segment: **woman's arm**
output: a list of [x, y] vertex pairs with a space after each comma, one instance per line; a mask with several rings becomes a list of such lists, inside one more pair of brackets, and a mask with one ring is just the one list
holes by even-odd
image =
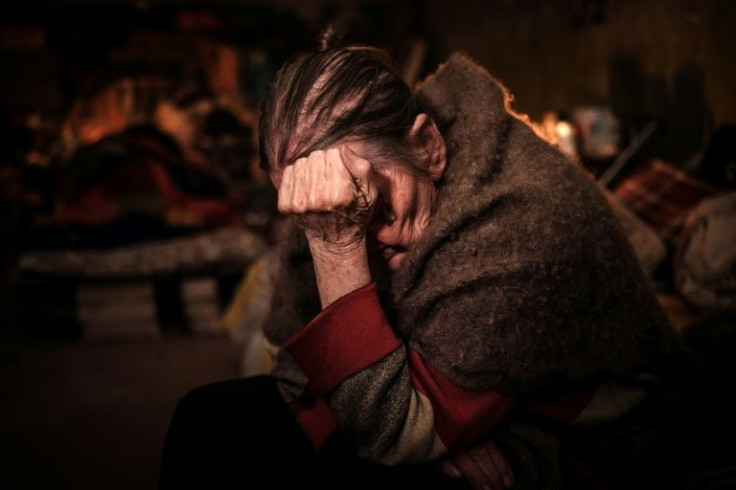
[[[469, 445], [485, 435], [512, 410], [516, 403], [494, 392], [475, 392], [462, 389], [400, 340], [394, 333], [381, 308], [375, 284], [370, 284], [339, 299], [325, 309], [284, 346], [309, 379], [308, 393], [293, 405], [301, 424], [316, 444], [323, 439], [325, 428], [339, 426], [361, 457], [385, 464], [426, 462]], [[331, 410], [320, 407], [320, 400], [326, 401]]]
[[316, 151], [285, 168], [280, 179], [278, 206], [280, 212], [291, 217], [305, 231], [313, 260], [322, 307], [326, 307], [337, 299], [371, 282], [366, 245], [366, 228], [371, 218], [378, 193], [371, 178], [369, 161], [350, 155], [346, 146], [322, 151]]
[[[362, 457], [387, 464], [428, 461], [474, 442], [485, 434], [513, 408], [513, 401], [494, 392], [470, 392], [457, 386], [396, 336], [384, 314], [370, 275], [365, 244], [366, 227], [371, 217], [377, 193], [371, 179], [370, 164], [345, 150], [332, 149], [313, 153], [285, 169], [280, 179], [279, 210], [293, 218], [305, 231], [312, 254], [323, 311], [284, 346], [308, 377], [310, 390], [317, 397], [295, 408], [303, 426], [316, 442], [323, 439], [325, 428], [338, 424]], [[327, 400], [332, 410], [319, 409], [319, 400]]]

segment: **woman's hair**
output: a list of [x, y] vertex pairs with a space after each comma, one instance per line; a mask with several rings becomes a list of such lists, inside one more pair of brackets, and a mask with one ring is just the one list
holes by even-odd
[[373, 162], [392, 161], [410, 167], [412, 160], [412, 146], [407, 138], [419, 110], [410, 89], [394, 69], [386, 52], [377, 48], [358, 45], [332, 46], [328, 39], [318, 51], [298, 56], [284, 65], [271, 85], [263, 105], [259, 121], [260, 156], [261, 166], [266, 171], [277, 170], [316, 150], [325, 149], [347, 137], [371, 141], [366, 146], [371, 155], [360, 155]]

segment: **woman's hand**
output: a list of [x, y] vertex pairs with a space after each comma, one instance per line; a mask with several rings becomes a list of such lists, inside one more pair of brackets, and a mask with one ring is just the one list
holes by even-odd
[[339, 298], [370, 283], [372, 279], [368, 262], [366, 246], [366, 228], [372, 217], [378, 193], [371, 174], [371, 167], [368, 161], [359, 157], [346, 146], [322, 151], [316, 151], [287, 167], [282, 173], [278, 196], [278, 208], [280, 212], [291, 217], [305, 231], [313, 260], [322, 307], [326, 307]]
[[359, 157], [346, 146], [324, 150], [313, 151], [308, 157], [299, 159], [292, 165], [286, 167], [283, 172], [278, 195], [278, 208], [280, 212], [291, 217], [305, 232], [312, 248], [334, 253], [349, 252], [364, 245], [367, 224], [371, 219], [378, 192], [371, 176], [371, 167], [368, 161]]
[[485, 441], [467, 450], [455, 454], [439, 462], [440, 469], [449, 476], [457, 479], [465, 477], [471, 485], [473, 489], [480, 490], [490, 489], [495, 490], [502, 490], [506, 488], [511, 488], [514, 484], [514, 477], [510, 465], [496, 444], [491, 441]]

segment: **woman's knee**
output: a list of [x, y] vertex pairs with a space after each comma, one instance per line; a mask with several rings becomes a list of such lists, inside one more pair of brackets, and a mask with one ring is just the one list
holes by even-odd
[[206, 384], [195, 388], [184, 395], [178, 402], [174, 412], [174, 419], [190, 421], [195, 420], [209, 420], [216, 424], [228, 420], [230, 416], [242, 417], [248, 413], [250, 408], [260, 400], [268, 398], [268, 392], [275, 392], [275, 381], [265, 376], [239, 379]]
[[196, 415], [199, 415], [213, 411], [218, 404], [215, 400], [218, 389], [216, 385], [208, 384], [193, 389], [180, 398], [174, 411], [174, 418], [182, 418], [189, 419]]

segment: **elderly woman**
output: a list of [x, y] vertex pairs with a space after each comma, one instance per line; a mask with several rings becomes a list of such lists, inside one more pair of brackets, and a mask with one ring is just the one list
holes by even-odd
[[278, 207], [294, 224], [282, 245], [266, 336], [280, 348], [272, 375], [200, 388], [182, 400], [172, 422], [162, 468], [162, 486], [200, 478], [238, 479], [241, 487], [258, 474], [268, 474], [273, 486], [356, 488], [399, 485], [457, 488], [572, 488], [601, 486], [607, 474], [599, 462], [616, 457], [616, 465], [641, 444], [641, 431], [621, 422], [658, 384], [679, 352], [679, 344], [604, 196], [587, 174], [539, 136], [525, 120], [510, 111], [506, 89], [464, 54], [454, 55], [412, 93], [379, 50], [366, 46], [327, 47], [298, 57], [282, 68], [264, 104], [260, 127], [261, 159], [279, 193]]

